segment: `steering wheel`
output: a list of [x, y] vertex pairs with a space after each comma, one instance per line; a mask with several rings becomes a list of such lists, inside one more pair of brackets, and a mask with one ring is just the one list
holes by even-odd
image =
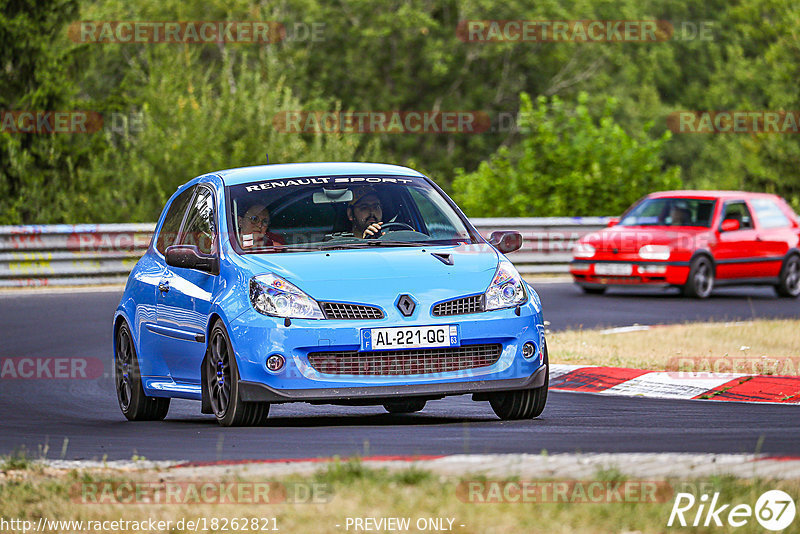
[[417, 231], [413, 227], [405, 223], [399, 222], [390, 222], [381, 226], [381, 232], [388, 232], [404, 230]]

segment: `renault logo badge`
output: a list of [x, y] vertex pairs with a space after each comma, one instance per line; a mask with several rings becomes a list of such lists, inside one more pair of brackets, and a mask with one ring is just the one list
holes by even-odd
[[396, 306], [403, 316], [408, 317], [412, 315], [415, 309], [416, 305], [415, 301], [408, 294], [403, 294], [397, 299]]

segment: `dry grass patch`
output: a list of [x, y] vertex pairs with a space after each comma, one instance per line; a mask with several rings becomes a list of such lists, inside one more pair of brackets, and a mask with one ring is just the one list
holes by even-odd
[[[757, 320], [748, 322], [722, 323], [695, 323], [655, 327], [647, 330], [612, 333], [601, 330], [580, 330], [549, 333], [548, 344], [551, 362], [563, 364], [597, 365], [655, 370], [673, 370], [676, 363], [688, 359], [698, 363], [698, 371], [723, 370], [750, 373], [754, 370], [763, 374], [779, 374], [800, 375], [800, 320]], [[718, 365], [719, 369], [702, 367], [707, 364]]]
[[[453, 520], [451, 533], [516, 533], [521, 532], [580, 533], [663, 532], [673, 504], [671, 495], [653, 502], [632, 501], [624, 502], [508, 502], [472, 503], [459, 488], [466, 482], [487, 480], [481, 476], [446, 477], [415, 468], [394, 472], [366, 467], [355, 461], [328, 465], [315, 475], [256, 480], [244, 478], [230, 479], [242, 483], [267, 482], [287, 485], [325, 485], [327, 497], [311, 503], [227, 504], [83, 504], [76, 501], [75, 487], [87, 484], [147, 483], [169, 478], [169, 472], [152, 470], [126, 474], [69, 472], [57, 476], [51, 473], [27, 473], [25, 477], [12, 476], [0, 481], [0, 507], [4, 516], [24, 519], [36, 523], [41, 516], [56, 520], [109, 521], [122, 519], [130, 521], [160, 520], [171, 522], [171, 526], [155, 527], [155, 532], [186, 532], [194, 529], [176, 525], [178, 521], [204, 518], [211, 531], [242, 530], [240, 523], [236, 529], [230, 529], [232, 519], [275, 518], [254, 531], [269, 532], [273, 524], [282, 532], [336, 533], [347, 532], [347, 518], [407, 518], [414, 524], [421, 518]], [[754, 504], [760, 494], [769, 489], [783, 489], [797, 501], [800, 496], [800, 483], [796, 480], [774, 481], [721, 477], [708, 480], [666, 481], [675, 491], [690, 491], [685, 487], [702, 488], [703, 493], [720, 492], [722, 502]], [[596, 481], [623, 482], [627, 479], [620, 473], [597, 472]], [[736, 532], [759, 532], [757, 523], [749, 525]], [[137, 530], [127, 525], [115, 529], [121, 533]], [[215, 517], [217, 528], [210, 528]], [[523, 482], [509, 477], [511, 483]], [[412, 526], [408, 532], [420, 532]], [[222, 482], [217, 476], [213, 483]], [[77, 530], [64, 527], [59, 530]]]

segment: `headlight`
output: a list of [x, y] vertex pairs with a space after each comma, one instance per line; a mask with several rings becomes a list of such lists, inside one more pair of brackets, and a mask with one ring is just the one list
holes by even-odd
[[502, 260], [499, 264], [493, 280], [491, 284], [485, 293], [485, 310], [488, 311], [512, 307], [522, 304], [527, 300], [527, 296], [524, 286], [524, 282], [519, 274], [512, 264], [507, 260]]
[[573, 250], [573, 254], [575, 258], [592, 258], [595, 254], [595, 248], [591, 245], [584, 243], [577, 243]]
[[288, 318], [325, 319], [319, 305], [316, 301], [292, 284], [281, 278], [272, 274], [266, 274], [251, 278], [250, 284], [250, 300], [256, 311], [266, 315]]
[[644, 245], [639, 250], [639, 256], [644, 259], [651, 260], [665, 260], [669, 259], [670, 253], [670, 247], [665, 245]]

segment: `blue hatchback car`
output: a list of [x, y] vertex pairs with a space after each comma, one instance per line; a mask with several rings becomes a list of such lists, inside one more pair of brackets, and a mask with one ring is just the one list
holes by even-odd
[[411, 169], [392, 165], [357, 163], [311, 163], [257, 166], [204, 174], [181, 186], [169, 200], [159, 220], [150, 247], [132, 271], [113, 321], [115, 379], [120, 409], [129, 420], [162, 420], [167, 414], [171, 398], [200, 400], [202, 413], [213, 413], [221, 425], [260, 425], [267, 420], [270, 404], [292, 402], [351, 405], [382, 405], [390, 414], [421, 411], [428, 400], [471, 393], [474, 401], [487, 401], [501, 419], [534, 418], [544, 410], [548, 389], [548, 360], [540, 299], [503, 254], [520, 248], [522, 240], [518, 232], [495, 232], [487, 242], [452, 201], [433, 181]]

